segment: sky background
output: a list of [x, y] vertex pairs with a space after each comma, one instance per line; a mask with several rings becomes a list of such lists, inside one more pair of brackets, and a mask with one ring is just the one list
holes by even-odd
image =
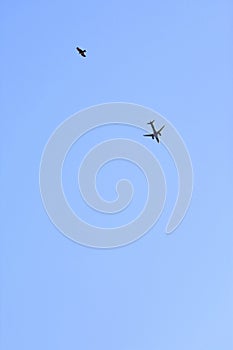
[[[55, 349], [148, 350], [206, 350], [233, 349], [233, 293], [232, 180], [233, 175], [232, 156], [232, 137], [233, 49], [232, 45], [233, 23], [233, 2], [225, 0], [169, 1], [47, 1], [3, 1], [1, 7], [1, 214], [1, 313], [0, 345], [3, 350]], [[182, 223], [172, 235], [166, 235], [165, 230], [177, 193], [177, 176], [174, 165], [164, 147], [141, 136], [141, 130], [130, 128], [108, 129], [109, 136], [126, 136], [144, 144], [155, 153], [164, 170], [168, 186], [168, 194], [164, 210], [157, 224], [145, 235], [135, 242], [124, 247], [106, 250], [85, 247], [73, 242], [58, 231], [48, 218], [41, 200], [39, 186], [39, 169], [41, 156], [46, 143], [54, 129], [68, 117], [82, 109], [101, 103], [121, 101], [135, 103], [154, 109], [173, 124], [184, 139], [192, 160], [194, 173], [194, 189], [190, 208]], [[73, 147], [64, 166], [64, 186], [68, 197], [76, 210], [80, 209], [75, 179], [79, 159], [78, 148]], [[121, 162], [114, 169], [120, 176], [133, 178], [136, 188], [144, 189], [144, 179], [140, 172]], [[107, 186], [111, 169], [105, 168], [100, 176], [99, 191], [106, 199], [111, 200], [114, 192]], [[139, 211], [144, 191], [137, 195], [128, 215], [129, 221]], [[83, 59], [75, 50], [76, 45], [88, 49], [87, 58]], [[85, 220], [96, 220], [84, 207], [81, 214]], [[101, 129], [92, 134], [91, 142], [101, 139]], [[124, 222], [127, 217], [112, 220], [113, 225]], [[82, 140], [82, 146], [88, 151], [90, 144]]]

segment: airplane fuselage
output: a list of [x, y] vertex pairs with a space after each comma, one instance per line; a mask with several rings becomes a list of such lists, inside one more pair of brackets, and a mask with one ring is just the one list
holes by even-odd
[[152, 140], [153, 138], [154, 140], [154, 137], [159, 144], [159, 141], [158, 134], [155, 128], [153, 122], [154, 124], [153, 120], [152, 122], [147, 123], [150, 124], [152, 128], [153, 132]]

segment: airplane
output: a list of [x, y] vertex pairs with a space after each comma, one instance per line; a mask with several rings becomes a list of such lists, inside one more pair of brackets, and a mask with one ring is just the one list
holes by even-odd
[[86, 53], [85, 55], [86, 51], [87, 50], [83, 50], [78, 47], [76, 49], [81, 56], [86, 57]]
[[145, 136], [152, 137], [152, 139], [156, 138], [156, 140], [159, 144], [159, 139], [158, 135], [161, 136], [161, 132], [165, 126], [164, 124], [157, 132], [156, 130], [153, 123], [154, 123], [154, 120], [151, 121], [147, 123], [147, 124], [151, 125], [153, 132], [152, 134], [146, 134], [142, 136]]

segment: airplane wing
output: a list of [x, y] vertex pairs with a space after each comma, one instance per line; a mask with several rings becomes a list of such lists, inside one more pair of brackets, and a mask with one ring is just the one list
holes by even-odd
[[165, 126], [164, 124], [157, 132], [157, 135], [158, 133], [161, 137], [161, 132]]

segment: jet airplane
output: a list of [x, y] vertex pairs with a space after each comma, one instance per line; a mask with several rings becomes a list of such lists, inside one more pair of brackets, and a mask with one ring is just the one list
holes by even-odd
[[142, 136], [145, 136], [152, 137], [152, 139], [154, 139], [154, 137], [159, 144], [159, 137], [157, 136], [161, 136], [161, 132], [165, 126], [164, 124], [157, 132], [156, 130], [153, 123], [154, 123], [154, 120], [151, 121], [147, 123], [147, 124], [151, 125], [153, 132], [152, 134], [146, 134]]
[[78, 47], [76, 49], [81, 56], [86, 57], [86, 53], [85, 55], [86, 51], [87, 50], [83, 50]]

